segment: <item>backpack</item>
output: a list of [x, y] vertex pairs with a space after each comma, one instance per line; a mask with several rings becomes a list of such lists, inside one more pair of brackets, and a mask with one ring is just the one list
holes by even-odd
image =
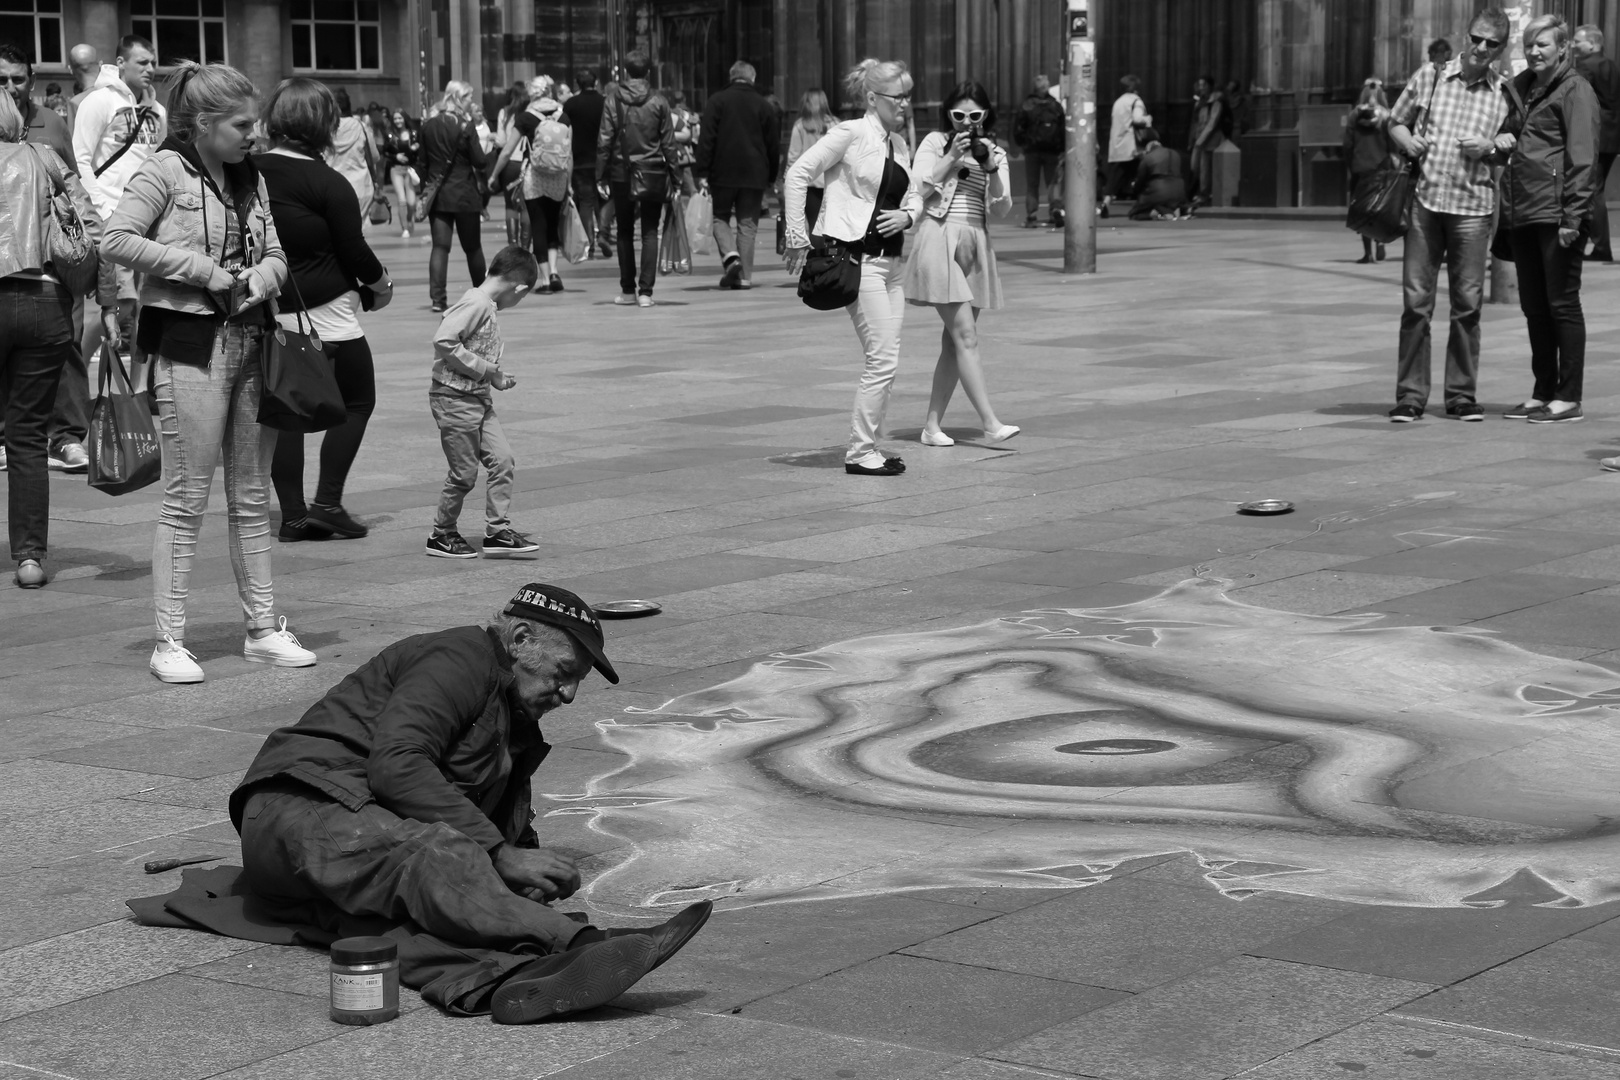
[[553, 115], [543, 115], [532, 138], [529, 154], [530, 167], [537, 172], [548, 174], [567, 174], [573, 171], [573, 158], [571, 144], [571, 128], [555, 119]]
[[1043, 95], [1044, 100], [1037, 101], [1031, 111], [1029, 127], [1029, 148], [1039, 152], [1055, 153], [1065, 149], [1065, 127], [1066, 117], [1063, 107], [1052, 98]]

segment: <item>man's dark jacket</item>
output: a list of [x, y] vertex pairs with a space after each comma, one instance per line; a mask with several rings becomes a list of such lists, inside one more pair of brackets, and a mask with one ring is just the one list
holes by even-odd
[[[1048, 92], [1030, 93], [1021, 104], [1014, 121], [1013, 139], [1016, 145], [1027, 152], [1046, 153], [1063, 153], [1066, 145], [1066, 117], [1063, 105], [1051, 97]], [[1048, 137], [1044, 139], [1038, 134], [1042, 118], [1050, 119]]]
[[1591, 85], [1597, 97], [1601, 112], [1601, 132], [1599, 152], [1605, 154], [1620, 153], [1620, 66], [1602, 53], [1576, 59], [1576, 69]]
[[755, 86], [747, 81], [733, 81], [728, 88], [713, 95], [706, 104], [702, 116], [700, 137], [694, 169], [697, 176], [707, 179], [712, 186], [762, 190], [773, 186], [778, 176], [780, 157], [780, 119], [776, 111]]
[[604, 95], [605, 103], [597, 143], [596, 175], [599, 182], [625, 183], [630, 179], [627, 160], [642, 163], [644, 170], [673, 172], [676, 166], [673, 119], [669, 105], [661, 95], [654, 93], [645, 79], [628, 79], [610, 86]]
[[604, 96], [593, 87], [573, 95], [562, 106], [564, 114], [568, 117], [573, 133], [573, 160], [575, 169], [594, 166], [597, 159], [597, 145], [604, 109]]
[[240, 831], [243, 809], [254, 785], [277, 778], [304, 783], [354, 811], [373, 801], [402, 818], [448, 824], [490, 851], [504, 842], [533, 847], [530, 778], [549, 751], [538, 726], [512, 697], [511, 659], [494, 633], [473, 625], [408, 638], [388, 647], [333, 688], [293, 726], [272, 731], [229, 802], [232, 821]]
[[1503, 128], [1517, 137], [1503, 180], [1503, 221], [1509, 228], [1542, 224], [1577, 229], [1592, 216], [1596, 184], [1596, 165], [1601, 124], [1599, 103], [1591, 87], [1566, 59], [1543, 90], [1535, 88], [1533, 71], [1526, 70], [1510, 82], [1517, 95], [1509, 94], [1510, 114]]

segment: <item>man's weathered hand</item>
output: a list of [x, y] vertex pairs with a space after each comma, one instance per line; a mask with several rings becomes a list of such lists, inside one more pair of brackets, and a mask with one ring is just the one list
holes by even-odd
[[509, 885], [520, 890], [535, 889], [547, 900], [564, 899], [577, 891], [581, 883], [580, 874], [572, 858], [544, 849], [516, 848], [504, 843], [495, 853], [493, 864], [498, 875]]

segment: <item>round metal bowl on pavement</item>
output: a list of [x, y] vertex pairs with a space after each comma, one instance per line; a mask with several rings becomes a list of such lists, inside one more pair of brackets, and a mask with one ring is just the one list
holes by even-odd
[[618, 600], [592, 605], [592, 608], [601, 619], [624, 619], [644, 617], [660, 613], [662, 609], [659, 603], [647, 600]]
[[1264, 499], [1239, 504], [1237, 512], [1250, 515], [1273, 515], [1289, 513], [1294, 510], [1294, 504], [1288, 501], [1276, 499]]

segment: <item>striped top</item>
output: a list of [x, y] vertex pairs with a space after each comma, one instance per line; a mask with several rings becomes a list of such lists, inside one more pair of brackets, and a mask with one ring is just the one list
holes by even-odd
[[964, 160], [961, 171], [966, 173], [965, 177], [958, 180], [951, 203], [945, 216], [945, 220], [984, 227], [986, 223], [987, 174], [979, 167]]

